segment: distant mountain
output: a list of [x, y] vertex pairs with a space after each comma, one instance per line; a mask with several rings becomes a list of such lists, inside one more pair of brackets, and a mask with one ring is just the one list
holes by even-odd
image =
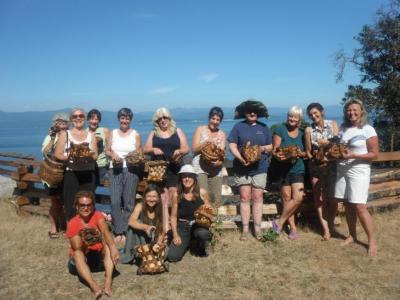
[[[8, 112], [0, 111], [0, 126], [7, 125], [8, 128], [11, 125], [16, 128], [23, 128], [27, 126], [34, 127], [40, 127], [47, 126], [51, 123], [51, 119], [54, 114], [58, 112], [70, 112], [71, 108], [66, 108], [64, 109], [49, 111], [15, 112]], [[178, 121], [196, 120], [201, 121], [207, 120], [208, 116], [209, 108], [172, 108], [171, 112], [174, 118]], [[269, 107], [268, 109], [271, 120], [285, 120], [288, 108], [284, 107]], [[338, 105], [325, 106], [326, 116], [328, 118], [340, 118], [342, 115], [342, 107]], [[151, 122], [151, 119], [154, 112], [134, 112], [134, 120], [137, 122]], [[102, 111], [102, 122], [106, 124], [113, 124], [117, 119], [117, 112], [109, 111]], [[233, 119], [234, 113], [234, 107], [222, 107], [225, 114], [224, 119]]]

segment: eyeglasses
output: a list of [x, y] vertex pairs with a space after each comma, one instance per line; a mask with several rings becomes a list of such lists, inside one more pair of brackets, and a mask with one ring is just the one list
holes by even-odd
[[93, 204], [92, 203], [90, 204], [84, 204], [78, 203], [79, 208], [92, 208]]
[[157, 119], [157, 122], [160, 122], [162, 120], [168, 120], [171, 118], [164, 116], [160, 117]]
[[71, 118], [74, 119], [79, 119], [77, 118], [84, 119], [85, 117], [85, 115], [83, 114], [75, 114], [77, 115], [72, 115]]

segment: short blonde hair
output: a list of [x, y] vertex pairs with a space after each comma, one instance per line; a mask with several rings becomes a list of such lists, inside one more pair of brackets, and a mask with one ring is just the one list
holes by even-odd
[[342, 127], [346, 128], [347, 127], [351, 127], [351, 124], [347, 116], [347, 110], [349, 106], [353, 104], [357, 104], [360, 106], [362, 115], [361, 118], [360, 123], [358, 127], [361, 128], [365, 125], [368, 124], [368, 114], [364, 104], [361, 100], [354, 98], [350, 98], [344, 103], [343, 110], [343, 120]]
[[154, 126], [153, 130], [155, 131], [156, 136], [159, 136], [161, 131], [161, 130], [158, 123], [158, 119], [162, 117], [166, 117], [170, 119], [170, 125], [168, 130], [169, 130], [171, 134], [174, 134], [176, 131], [176, 123], [173, 119], [171, 112], [168, 109], [164, 107], [161, 107], [157, 109], [153, 115], [152, 120], [153, 126]]
[[303, 121], [303, 109], [299, 106], [295, 105], [293, 106], [289, 109], [287, 114], [288, 116], [292, 116], [295, 115], [299, 117], [299, 121]]

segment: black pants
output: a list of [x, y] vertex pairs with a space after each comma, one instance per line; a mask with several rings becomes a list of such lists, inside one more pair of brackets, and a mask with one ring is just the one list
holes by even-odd
[[172, 262], [176, 262], [181, 260], [186, 252], [189, 248], [191, 240], [194, 239], [195, 241], [201, 249], [199, 250], [204, 250], [208, 245], [211, 238], [211, 233], [206, 229], [195, 225], [191, 226], [187, 223], [182, 223], [178, 222], [177, 230], [182, 242], [178, 247], [171, 242], [168, 253], [168, 260]]
[[67, 222], [76, 215], [76, 211], [74, 206], [74, 202], [75, 194], [79, 191], [86, 190], [91, 191], [94, 193], [96, 188], [95, 179], [95, 175], [94, 171], [74, 171], [66, 170], [64, 176], [64, 181], [63, 196], [64, 200], [65, 218]]

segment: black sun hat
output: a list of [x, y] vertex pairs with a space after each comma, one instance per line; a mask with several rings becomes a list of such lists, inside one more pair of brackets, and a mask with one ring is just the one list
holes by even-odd
[[255, 112], [257, 115], [257, 117], [263, 117], [268, 118], [269, 114], [268, 113], [267, 107], [261, 102], [256, 100], [250, 99], [245, 101], [238, 105], [235, 109], [235, 114], [234, 118], [236, 119], [245, 118], [245, 113], [251, 112]]

